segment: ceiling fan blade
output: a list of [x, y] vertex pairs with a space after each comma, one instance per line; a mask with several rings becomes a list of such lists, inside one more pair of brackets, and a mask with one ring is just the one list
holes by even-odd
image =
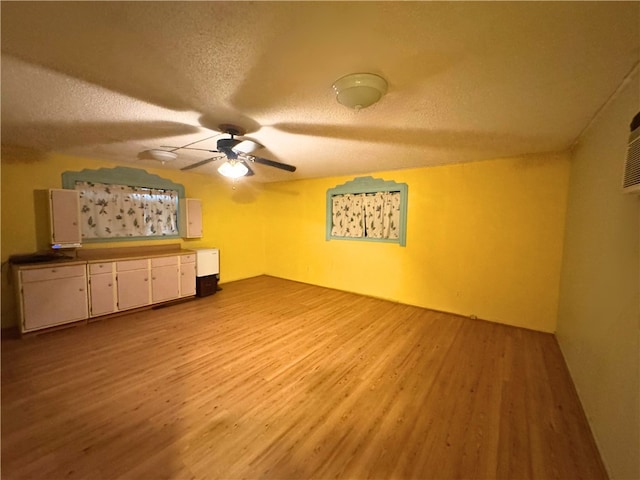
[[211, 157], [207, 159], [200, 161], [185, 167], [181, 168], [182, 171], [193, 169], [211, 162], [217, 160], [218, 158], [222, 158], [221, 156], [217, 156], [215, 157]]
[[218, 151], [216, 150], [206, 149], [191, 147], [185, 147], [167, 146], [161, 146], [160, 148], [182, 149], [196, 150], [205, 151], [213, 153], [218, 153]]
[[233, 147], [233, 151], [237, 153], [249, 154], [260, 148], [264, 147], [255, 141], [246, 139], [241, 141]]
[[247, 161], [242, 161], [243, 164], [247, 167], [248, 171], [244, 176], [252, 176], [255, 174], [254, 172], [249, 165]]
[[271, 160], [259, 157], [252, 157], [252, 160], [257, 163], [273, 167], [291, 172], [297, 171], [295, 166], [294, 166]]

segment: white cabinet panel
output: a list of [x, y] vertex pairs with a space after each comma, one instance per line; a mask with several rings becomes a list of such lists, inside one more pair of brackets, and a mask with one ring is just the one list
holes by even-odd
[[193, 254], [189, 254], [181, 255], [180, 258], [180, 263], [182, 264], [191, 263], [195, 263], [196, 261], [196, 257], [195, 253]]
[[177, 264], [177, 256], [176, 259], [176, 265], [163, 266], [152, 268], [152, 302], [155, 303], [175, 299], [179, 297], [179, 270]]
[[56, 266], [21, 270], [21, 279], [24, 283], [67, 278], [72, 277], [84, 277], [86, 272], [85, 265], [75, 265], [71, 266]]
[[150, 304], [150, 296], [149, 269], [132, 270], [118, 272], [117, 277], [118, 310], [124, 310], [144, 306]]
[[177, 266], [179, 262], [178, 256], [170, 256], [166, 257], [161, 257], [151, 258], [151, 268], [157, 267], [168, 266]]
[[51, 244], [58, 245], [79, 246], [82, 239], [80, 221], [79, 192], [75, 190], [61, 189], [50, 189], [49, 194], [50, 217], [51, 237]]
[[148, 269], [149, 263], [149, 259], [138, 259], [134, 260], [130, 260], [120, 261], [116, 262], [116, 271], [120, 272], [133, 270]]
[[115, 280], [112, 272], [90, 275], [90, 316], [93, 317], [112, 313], [116, 311], [116, 295]]
[[190, 198], [186, 198], [181, 200], [182, 207], [180, 212], [181, 222], [180, 228], [181, 234], [184, 238], [200, 238], [203, 234], [202, 209], [202, 204], [200, 199]]
[[192, 296], [196, 294], [196, 266], [195, 262], [181, 264], [180, 269], [180, 296], [183, 297], [188, 296]]
[[[76, 321], [88, 318], [88, 303], [86, 271], [84, 265], [72, 267], [62, 267], [58, 269], [48, 268], [20, 271], [20, 296], [21, 330], [25, 332]], [[71, 270], [80, 274], [75, 276], [67, 276]], [[61, 272], [52, 270], [63, 270]]]
[[113, 270], [113, 262], [105, 262], [103, 263], [95, 263], [89, 264], [89, 274], [94, 275], [92, 274], [96, 274], [111, 273]]

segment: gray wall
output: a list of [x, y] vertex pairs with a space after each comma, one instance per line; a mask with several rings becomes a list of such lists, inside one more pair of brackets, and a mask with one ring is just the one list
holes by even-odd
[[640, 79], [637, 68], [634, 74], [618, 91], [583, 135], [572, 156], [557, 330], [558, 339], [609, 474], [614, 479], [640, 479], [640, 392], [640, 195], [623, 194], [620, 188], [631, 119], [640, 109]]

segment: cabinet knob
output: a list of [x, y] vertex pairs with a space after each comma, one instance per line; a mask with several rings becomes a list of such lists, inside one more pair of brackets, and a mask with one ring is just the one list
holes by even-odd
[[144, 280], [145, 282], [148, 281], [148, 278], [145, 278]]
[[79, 288], [79, 292], [80, 290], [81, 292], [85, 290], [83, 288]]
[[56, 273], [58, 271], [56, 269], [52, 269], [51, 271], [52, 273]]
[[111, 287], [113, 285], [110, 283], [109, 282], [108, 287]]

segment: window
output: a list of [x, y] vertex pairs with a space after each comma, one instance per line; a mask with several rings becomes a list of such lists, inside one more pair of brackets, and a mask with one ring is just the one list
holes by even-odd
[[406, 226], [407, 196], [408, 188], [406, 184], [369, 177], [360, 177], [327, 191], [327, 227], [326, 236], [327, 240], [342, 239], [397, 243], [402, 246], [406, 246]]
[[82, 236], [83, 240], [99, 238], [174, 236], [179, 235], [178, 224], [178, 192], [174, 190], [155, 189], [143, 187], [86, 182], [77, 181], [74, 188], [80, 192], [80, 215]]
[[84, 170], [80, 172], [63, 172], [62, 177], [63, 188], [80, 190], [80, 216], [83, 241], [105, 241], [159, 238], [179, 238], [179, 199], [184, 197], [184, 187], [142, 170], [124, 167], [117, 167], [113, 169]]

